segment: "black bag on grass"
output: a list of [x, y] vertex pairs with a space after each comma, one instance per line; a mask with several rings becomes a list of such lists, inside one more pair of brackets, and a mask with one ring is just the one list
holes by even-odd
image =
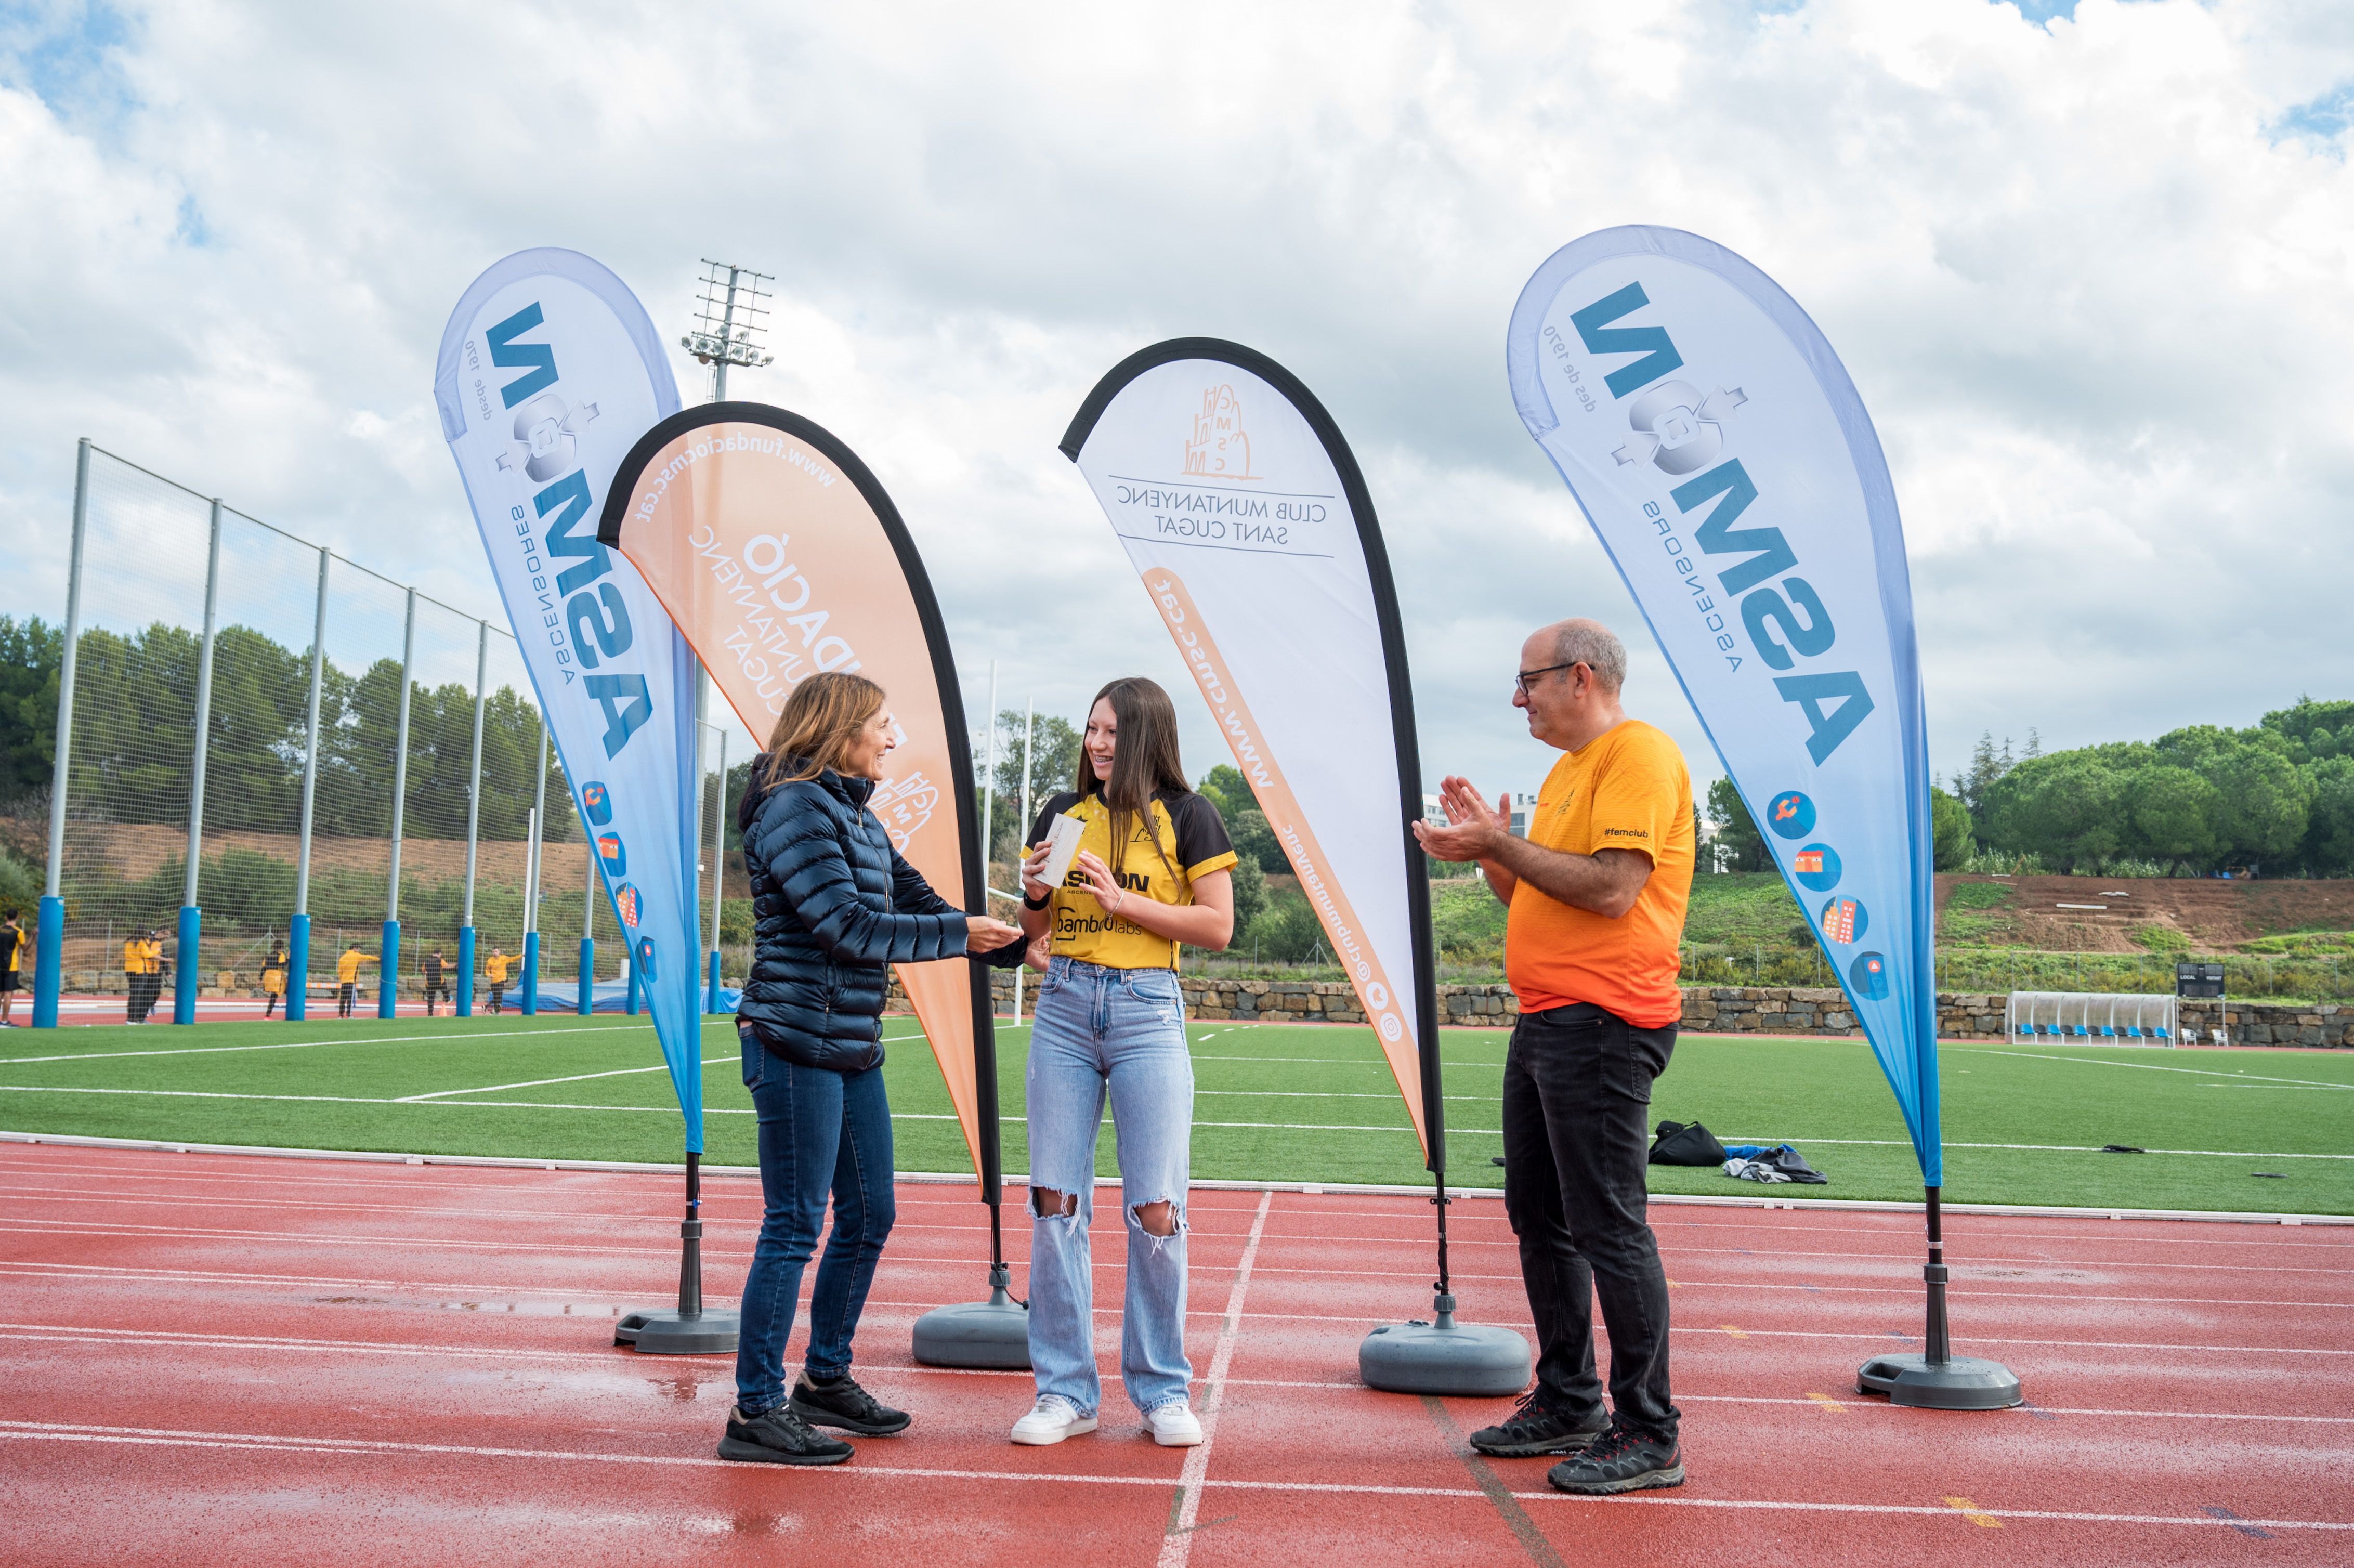
[[1684, 1124], [1664, 1119], [1657, 1125], [1655, 1140], [1649, 1152], [1649, 1164], [1699, 1167], [1721, 1167], [1728, 1157], [1720, 1140], [1701, 1123]]

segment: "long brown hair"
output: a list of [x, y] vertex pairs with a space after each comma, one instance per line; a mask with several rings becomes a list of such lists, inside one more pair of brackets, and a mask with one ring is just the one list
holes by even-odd
[[1109, 780], [1097, 779], [1083, 739], [1077, 762], [1076, 788], [1082, 796], [1101, 795], [1109, 810], [1110, 868], [1117, 876], [1121, 871], [1132, 831], [1131, 818], [1140, 815], [1165, 867], [1176, 874], [1150, 812], [1155, 794], [1166, 790], [1191, 792], [1180, 755], [1176, 714], [1166, 690], [1146, 677], [1124, 677], [1107, 683], [1088, 706], [1089, 717], [1096, 704], [1109, 701], [1116, 725], [1114, 761]]
[[811, 674], [795, 686], [783, 707], [769, 740], [767, 758], [758, 784], [763, 789], [783, 782], [811, 779], [830, 768], [839, 772], [860, 730], [883, 707], [886, 694], [878, 683], [860, 674], [843, 672], [823, 672]]

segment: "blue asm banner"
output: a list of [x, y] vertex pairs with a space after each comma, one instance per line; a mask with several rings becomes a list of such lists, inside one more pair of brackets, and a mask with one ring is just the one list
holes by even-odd
[[1942, 1186], [1934, 991], [1930, 783], [1906, 555], [1893, 490], [1876, 433], [1845, 368], [1805, 311], [1758, 269], [1711, 241], [1680, 230], [1628, 226], [1586, 235], [1550, 257], [1527, 284], [1512, 313], [1506, 349], [1510, 381], [1522, 421], [1565, 480], [1633, 594], [1832, 964], [1903, 1111], [1927, 1186]]
[[522, 251], [493, 265], [465, 291], [445, 331], [437, 365], [436, 401], [498, 585], [640, 979], [684, 1118], [687, 1150], [703, 1150], [697, 910], [692, 821], [696, 797], [693, 654], [634, 567], [596, 537], [608, 484], [637, 437], [680, 405], [660, 338], [639, 302], [613, 273], [579, 253], [553, 249]]

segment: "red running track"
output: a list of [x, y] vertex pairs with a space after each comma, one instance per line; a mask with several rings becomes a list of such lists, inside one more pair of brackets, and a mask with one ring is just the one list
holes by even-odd
[[[1956, 1217], [1956, 1332], [1964, 1349], [2005, 1359], [2025, 1380], [2031, 1408], [1981, 1415], [1894, 1410], [1851, 1394], [1856, 1363], [1919, 1332], [1918, 1219], [1905, 1214], [1655, 1208], [1674, 1291], [1676, 1374], [1691, 1481], [1679, 1490], [1597, 1502], [1551, 1494], [1539, 1462], [1479, 1460], [1461, 1439], [1510, 1402], [1401, 1399], [1357, 1385], [1353, 1354], [1370, 1325], [1428, 1310], [1428, 1203], [1406, 1198], [1200, 1191], [1193, 1194], [1190, 1341], [1213, 1440], [1191, 1454], [1151, 1446], [1117, 1387], [1117, 1313], [1097, 1319], [1108, 1391], [1103, 1431], [1049, 1449], [1014, 1449], [1003, 1434], [1028, 1403], [1027, 1375], [927, 1371], [908, 1361], [908, 1326], [921, 1309], [981, 1293], [985, 1213], [965, 1189], [909, 1185], [859, 1341], [861, 1377], [917, 1422], [837, 1470], [726, 1466], [711, 1454], [733, 1388], [729, 1358], [650, 1359], [610, 1346], [610, 1319], [675, 1287], [675, 1178], [0, 1146], [0, 1537], [9, 1563], [2349, 1563], [2354, 1552], [2354, 1233], [2238, 1224]], [[1455, 1211], [1457, 1286], [1467, 1317], [1527, 1327], [1510, 1234], [1492, 1199]], [[708, 1288], [732, 1297], [758, 1216], [754, 1183], [709, 1181]], [[1119, 1259], [1100, 1263], [1098, 1301], [1118, 1303]]]

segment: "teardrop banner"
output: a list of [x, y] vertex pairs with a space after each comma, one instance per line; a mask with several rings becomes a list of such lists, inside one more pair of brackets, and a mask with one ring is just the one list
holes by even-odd
[[[605, 505], [598, 537], [637, 567], [749, 732], [764, 744], [793, 687], [818, 671], [859, 672], [884, 687], [902, 736], [869, 803], [902, 855], [930, 885], [973, 914], [987, 912], [969, 731], [950, 649], [922, 559], [882, 483], [846, 445], [816, 423], [784, 409], [751, 402], [720, 402], [680, 412], [648, 429], [623, 461]], [[962, 958], [896, 967], [945, 1079], [991, 1216], [993, 1293], [1002, 1295], [1000, 1127], [989, 977], [983, 966]], [[932, 1345], [919, 1324], [918, 1353]]]
[[679, 406], [662, 342], [641, 304], [614, 273], [577, 251], [544, 248], [513, 254], [486, 270], [466, 291], [444, 330], [434, 389], [444, 429], [485, 545], [489, 565], [581, 818], [593, 832], [601, 883], [627, 942], [684, 1122], [688, 1200], [679, 1314], [629, 1314], [623, 1330], [642, 1350], [694, 1353], [734, 1349], [735, 1317], [700, 1310], [698, 1164], [704, 1143], [694, 810], [697, 796], [693, 656], [637, 571], [598, 543], [595, 531], [608, 486], [636, 434]]
[[[1506, 347], [1510, 385], [1522, 419], [1572, 491], [1640, 609], [1829, 961], [1901, 1107], [1925, 1179], [1931, 1244], [1931, 1361], [1946, 1367], [1938, 1202], [1942, 1181], [1936, 1062], [1930, 777], [1907, 556], [1893, 487], [1875, 430], [1848, 373], [1813, 321], [1772, 279], [1726, 249], [1684, 231], [1636, 225], [1595, 232], [1558, 250], [1530, 279], [1511, 314]], [[1970, 1389], [1916, 1378], [1900, 1403], [2018, 1404], [2017, 1382], [1989, 1361], [1975, 1363], [2001, 1374]]]
[[[1386, 551], [1366, 484], [1341, 430], [1311, 392], [1282, 366], [1248, 347], [1207, 337], [1155, 344], [1120, 362], [1089, 393], [1059, 446], [1080, 470], [1129, 555], [1320, 921], [1402, 1093], [1438, 1193], [1439, 1315], [1449, 1338], [1439, 1349], [1509, 1393], [1526, 1384], [1528, 1352], [1517, 1335], [1454, 1325], [1446, 1257], [1446, 1150], [1427, 872], [1410, 824], [1421, 815], [1421, 772], [1405, 645]], [[1360, 1362], [1369, 1383], [1406, 1391], [1472, 1393], [1479, 1382], [1448, 1375], [1431, 1385], [1400, 1378], [1388, 1354], [1412, 1337], [1377, 1330]]]

